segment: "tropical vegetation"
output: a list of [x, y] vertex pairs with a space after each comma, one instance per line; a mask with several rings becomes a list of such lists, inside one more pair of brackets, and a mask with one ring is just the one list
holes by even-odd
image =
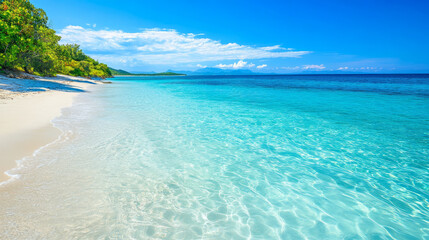
[[63, 45], [59, 44], [61, 37], [57, 35], [55, 31], [48, 26], [48, 18], [45, 12], [41, 9], [36, 7], [27, 0], [0, 0], [0, 70], [16, 70], [43, 76], [52, 76], [58, 74], [64, 74], [76, 76], [91, 77], [99, 77], [103, 78], [113, 76], [107, 65], [99, 62], [84, 54], [78, 45]]

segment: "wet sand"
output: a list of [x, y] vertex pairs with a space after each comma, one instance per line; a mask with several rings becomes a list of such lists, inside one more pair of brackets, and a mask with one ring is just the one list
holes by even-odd
[[27, 156], [31, 156], [36, 150], [45, 145], [56, 140], [62, 132], [51, 124], [51, 120], [61, 115], [61, 110], [72, 105], [73, 99], [77, 94], [85, 92], [88, 87], [99, 82], [83, 78], [60, 75], [56, 77], [37, 77], [36, 80], [8, 78], [4, 76], [0, 76], [0, 182], [4, 182], [11, 178], [6, 171], [17, 167], [17, 161]]

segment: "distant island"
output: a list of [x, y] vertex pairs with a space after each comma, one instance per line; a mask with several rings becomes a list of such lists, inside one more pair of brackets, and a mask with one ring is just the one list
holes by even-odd
[[186, 74], [181, 73], [177, 73], [169, 71], [165, 72], [157, 73], [140, 73], [136, 74], [128, 72], [124, 70], [118, 69], [109, 68], [113, 76], [186, 76]]

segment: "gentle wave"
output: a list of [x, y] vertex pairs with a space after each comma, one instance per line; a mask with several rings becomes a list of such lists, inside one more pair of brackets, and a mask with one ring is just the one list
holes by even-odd
[[[114, 83], [79, 99], [55, 124], [73, 132], [73, 138], [33, 157], [31, 162], [40, 167], [28, 172], [0, 197], [0, 212], [13, 213], [0, 218], [5, 224], [0, 228], [13, 236], [37, 236], [41, 238], [78, 238], [159, 239], [425, 239], [428, 235], [426, 230], [429, 208], [427, 204], [429, 184], [428, 162], [429, 102], [427, 97], [405, 94], [387, 95], [382, 92], [320, 91], [282, 87], [261, 87], [259, 83], [274, 85], [283, 78], [270, 76], [234, 77], [198, 77], [178, 78], [116, 78]], [[329, 82], [329, 75], [320, 80], [338, 86], [337, 78]], [[318, 77], [313, 76], [304, 84], [313, 86]], [[428, 85], [420, 83], [414, 86], [425, 92]], [[407, 82], [415, 76], [407, 76], [397, 81]], [[200, 84], [209, 81], [223, 84]], [[392, 83], [385, 86], [395, 88]]]

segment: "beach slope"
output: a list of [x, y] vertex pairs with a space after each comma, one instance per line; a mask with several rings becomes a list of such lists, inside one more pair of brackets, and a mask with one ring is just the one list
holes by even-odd
[[0, 182], [7, 181], [11, 176], [7, 175], [7, 171], [17, 166], [17, 160], [30, 156], [39, 148], [57, 139], [61, 132], [51, 124], [51, 120], [61, 115], [61, 109], [71, 106], [74, 98], [77, 94], [86, 92], [89, 87], [100, 82], [84, 78], [59, 75], [56, 77], [35, 77], [35, 79], [21, 79], [5, 77], [0, 75]]

